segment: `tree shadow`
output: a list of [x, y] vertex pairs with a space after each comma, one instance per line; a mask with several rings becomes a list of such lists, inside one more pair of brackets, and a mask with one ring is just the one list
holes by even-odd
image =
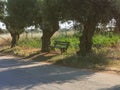
[[39, 51], [35, 53], [34, 53], [27, 57], [25, 57], [21, 58], [23, 57], [17, 58], [13, 56], [9, 56], [8, 60], [6, 54], [0, 53], [1, 58], [0, 59], [0, 68], [6, 68], [14, 66], [18, 66], [22, 65], [33, 64], [35, 62], [43, 62], [48, 60], [52, 58], [53, 57], [58, 55], [59, 54], [55, 52], [51, 53], [42, 53]]
[[111, 56], [107, 57], [108, 59], [113, 60], [119, 60], [120, 62], [120, 57], [115, 57], [113, 56], [109, 57]]
[[3, 48], [3, 45], [2, 48], [0, 51], [1, 55], [14, 55], [14, 54], [13, 51], [14, 53], [14, 48], [10, 48], [10, 47]]
[[54, 57], [58, 55], [58, 53], [53, 52], [55, 53], [48, 53], [50, 52], [46, 53], [36, 52], [36, 53], [30, 55], [30, 56], [23, 58], [24, 59], [28, 59], [40, 62], [49, 60], [50, 59], [53, 57]]
[[25, 65], [25, 64], [14, 67], [11, 66], [10, 68], [6, 69], [3, 68], [3, 69], [4, 70], [0, 69], [0, 90], [4, 90], [5, 89], [9, 90], [20, 89], [24, 88], [26, 90], [33, 88], [33, 87], [38, 85], [41, 86], [45, 84], [50, 84], [54, 83], [61, 84], [68, 82], [66, 83], [71, 83], [75, 81], [80, 80], [86, 79], [93, 74], [94, 74], [93, 72], [83, 71], [78, 70], [73, 68], [60, 67], [59, 65], [59, 67], [54, 65], [46, 64], [39, 64], [35, 63], [37, 64], [29, 64]]
[[[1, 49], [0, 52], [1, 53], [5, 52], [4, 51], [8, 50], [8, 48], [4, 49]], [[1, 44], [0, 47], [2, 48]]]
[[102, 90], [120, 90], [120, 85], [116, 85], [118, 86], [114, 86], [110, 88], [99, 89]]
[[62, 59], [56, 60], [55, 64], [58, 64], [67, 66], [71, 66], [79, 68], [91, 69], [104, 70], [105, 69], [104, 66], [107, 66], [109, 63], [109, 59], [105, 56], [107, 55], [99, 54], [92, 54], [88, 55], [84, 57], [76, 55], [71, 55]]
[[11, 67], [15, 66], [13, 67], [17, 66], [26, 65], [34, 63], [30, 61], [28, 62], [23, 61], [23, 59], [12, 57], [9, 56], [9, 57], [10, 58], [6, 59], [8, 56], [4, 55], [1, 56], [0, 54], [1, 58], [0, 59], [0, 68], [7, 68]]

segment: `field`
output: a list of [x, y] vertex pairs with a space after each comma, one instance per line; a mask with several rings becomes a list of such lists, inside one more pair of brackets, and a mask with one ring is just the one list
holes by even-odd
[[67, 51], [68, 52], [61, 55], [58, 49], [56, 52], [51, 52], [46, 54], [40, 53], [41, 43], [41, 38], [42, 34], [40, 33], [33, 33], [25, 34], [27, 33], [22, 34], [20, 39], [16, 47], [12, 49], [10, 48], [9, 48], [11, 37], [10, 39], [10, 35], [1, 35], [0, 38], [2, 48], [3, 46], [5, 47], [1, 49], [1, 52], [4, 53], [12, 54], [24, 57], [38, 61], [45, 61], [53, 63], [62, 65], [75, 67], [80, 68], [95, 69], [104, 70], [110, 68], [108, 69], [116, 70], [116, 69], [120, 70], [120, 35], [115, 34], [111, 33], [103, 34], [95, 34], [93, 38], [93, 53], [90, 54], [85, 57], [79, 56], [76, 55], [76, 52], [79, 48], [79, 40], [78, 36], [76, 32], [70, 31], [72, 32], [57, 32], [51, 39], [52, 44], [55, 40], [65, 41], [69, 41], [70, 42], [70, 46]]

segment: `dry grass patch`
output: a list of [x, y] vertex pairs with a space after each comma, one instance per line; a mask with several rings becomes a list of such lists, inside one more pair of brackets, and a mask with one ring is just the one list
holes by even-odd
[[10, 48], [7, 46], [5, 47], [0, 51], [3, 53], [11, 55], [15, 55], [25, 57], [30, 56], [30, 55], [39, 51], [41, 50], [37, 48], [24, 47], [20, 47], [18, 46], [14, 48]]
[[9, 36], [9, 34], [8, 36], [6, 35], [0, 35], [0, 46], [3, 46], [10, 45], [11, 39]]

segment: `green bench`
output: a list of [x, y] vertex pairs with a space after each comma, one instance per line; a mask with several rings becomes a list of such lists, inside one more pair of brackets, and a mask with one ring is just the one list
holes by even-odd
[[61, 53], [61, 54], [67, 51], [68, 48], [70, 44], [69, 42], [61, 41], [54, 41], [53, 45], [51, 46], [50, 47], [51, 50], [55, 50], [55, 48], [56, 48], [60, 49]]

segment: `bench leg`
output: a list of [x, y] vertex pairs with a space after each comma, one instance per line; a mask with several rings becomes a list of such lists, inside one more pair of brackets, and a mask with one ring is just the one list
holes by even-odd
[[55, 51], [55, 48], [54, 47], [50, 47], [50, 52], [51, 50]]
[[63, 54], [66, 50], [62, 48], [59, 50], [61, 50], [61, 54]]

